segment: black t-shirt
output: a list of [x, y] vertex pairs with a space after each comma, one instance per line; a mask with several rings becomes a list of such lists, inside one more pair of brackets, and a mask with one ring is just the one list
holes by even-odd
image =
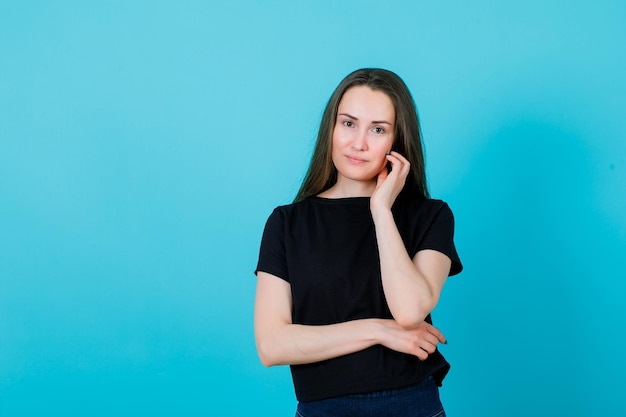
[[[369, 197], [330, 199], [311, 197], [299, 202], [276, 208], [267, 221], [261, 244], [259, 260], [256, 271], [268, 272], [290, 283], [293, 303], [292, 319], [294, 324], [315, 325], [331, 324], [366, 318], [393, 318], [386, 302], [382, 286], [380, 265], [374, 226], [369, 206]], [[344, 395], [398, 388], [417, 383], [432, 374], [439, 385], [449, 370], [449, 364], [438, 351], [423, 361], [414, 356], [394, 351], [381, 345], [376, 345], [361, 351], [316, 363], [291, 366], [295, 392], [299, 401], [310, 401]], [[452, 260], [450, 275], [458, 274], [462, 268], [453, 240], [454, 228], [453, 214], [445, 202], [400, 196], [392, 208], [396, 224], [411, 258], [420, 250], [431, 249], [444, 253]]]

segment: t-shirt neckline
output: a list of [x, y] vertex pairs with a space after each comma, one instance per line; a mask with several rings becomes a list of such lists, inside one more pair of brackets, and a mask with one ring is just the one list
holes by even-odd
[[370, 198], [369, 196], [346, 197], [334, 198], [321, 197], [316, 195], [309, 198], [315, 201], [330, 204], [337, 204], [356, 203], [369, 202]]

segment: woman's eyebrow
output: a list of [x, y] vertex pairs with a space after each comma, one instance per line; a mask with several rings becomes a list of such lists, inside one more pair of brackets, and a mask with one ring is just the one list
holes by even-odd
[[[339, 113], [338, 116], [344, 116], [354, 120], [359, 120], [358, 118], [347, 113]], [[379, 121], [373, 121], [370, 123], [375, 124], [384, 124], [391, 125], [391, 123], [387, 121], [383, 120]]]

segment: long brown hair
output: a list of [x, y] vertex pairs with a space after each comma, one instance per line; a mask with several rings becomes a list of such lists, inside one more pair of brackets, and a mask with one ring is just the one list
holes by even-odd
[[373, 90], [384, 92], [391, 98], [396, 113], [394, 149], [408, 159], [411, 165], [411, 170], [404, 187], [402, 193], [416, 193], [425, 198], [429, 197], [425, 173], [425, 168], [421, 130], [414, 101], [406, 85], [399, 76], [388, 70], [372, 68], [366, 68], [354, 71], [343, 79], [331, 96], [325, 108], [320, 125], [314, 150], [308, 170], [298, 193], [294, 201], [298, 202], [308, 197], [316, 195], [332, 187], [337, 182], [337, 171], [332, 161], [331, 151], [333, 130], [336, 122], [338, 106], [345, 92], [349, 89], [356, 86], [367, 86]]

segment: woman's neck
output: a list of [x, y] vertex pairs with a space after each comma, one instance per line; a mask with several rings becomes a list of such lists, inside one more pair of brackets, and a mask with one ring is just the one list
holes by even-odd
[[318, 195], [319, 197], [328, 198], [338, 198], [361, 197], [370, 197], [376, 186], [376, 181], [358, 181], [339, 178], [337, 182], [332, 187]]

